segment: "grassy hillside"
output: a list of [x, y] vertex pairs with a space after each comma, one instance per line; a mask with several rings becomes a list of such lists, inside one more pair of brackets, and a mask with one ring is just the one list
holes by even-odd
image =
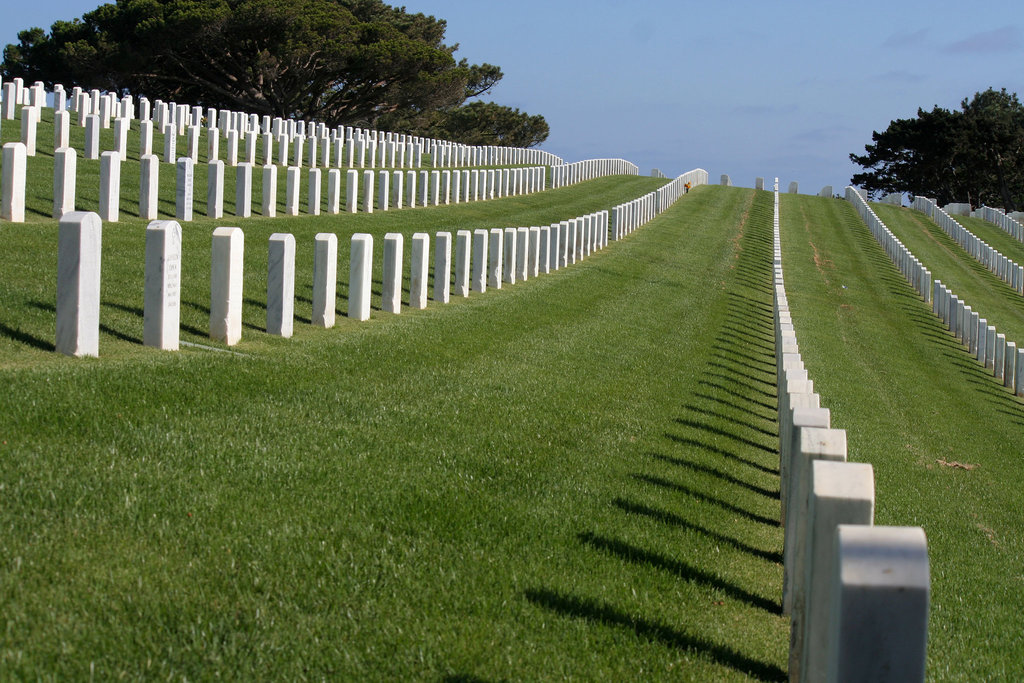
[[[0, 668], [12, 677], [202, 677], [219, 670], [247, 678], [598, 678], [783, 679], [789, 633], [779, 607], [781, 534], [778, 528], [770, 294], [770, 194], [723, 188], [699, 188], [654, 223], [577, 266], [482, 296], [323, 331], [304, 329], [290, 342], [261, 335], [258, 292], [247, 310], [242, 356], [196, 351], [161, 353], [135, 345], [141, 318], [130, 302], [141, 267], [127, 242], [141, 227], [109, 228], [105, 260], [104, 331], [99, 359], [74, 360], [46, 352], [44, 294], [26, 294], [16, 313], [39, 312], [32, 329], [6, 338], [0, 479], [1, 602], [7, 619]], [[598, 199], [610, 206], [621, 177], [535, 198], [372, 217], [364, 225], [382, 233], [386, 222], [433, 217], [431, 229], [540, 222], [573, 215]], [[197, 262], [208, 248], [209, 225], [185, 231]], [[198, 263], [185, 299], [202, 306], [204, 264]], [[249, 245], [287, 223], [245, 226]], [[46, 260], [47, 244], [20, 244], [26, 262]], [[264, 250], [247, 252], [247, 277], [259, 279]], [[6, 277], [6, 287], [29, 288], [24, 277]], [[5, 302], [3, 324], [16, 325]]]

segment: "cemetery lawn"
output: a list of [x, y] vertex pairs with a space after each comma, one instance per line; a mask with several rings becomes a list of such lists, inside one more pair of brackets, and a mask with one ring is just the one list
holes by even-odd
[[[899, 274], [848, 202], [787, 194], [781, 196], [781, 228], [786, 287], [805, 365], [832, 417], [832, 427], [847, 429], [850, 460], [872, 463], [875, 472], [876, 524], [922, 526], [927, 533], [932, 587], [927, 671], [929, 679], [974, 681], [1019, 678], [1024, 653], [1019, 627], [1024, 607], [1024, 526], [1020, 513], [1024, 474], [1020, 463], [1024, 404], [973, 361]], [[1020, 309], [1020, 297], [978, 265], [919, 212], [873, 204], [878, 215], [932, 272], [985, 316], [1002, 316], [994, 323], [1009, 333]]]
[[[650, 224], [577, 265], [530, 281], [395, 316], [379, 311], [379, 276], [372, 320], [318, 331], [308, 324], [313, 234], [327, 230], [339, 233], [339, 314], [344, 314], [350, 233], [414, 232], [541, 224], [604, 208], [652, 189], [663, 181], [618, 176], [539, 195], [446, 208], [335, 217], [189, 223], [184, 226], [183, 339], [222, 351], [188, 347], [175, 354], [141, 347], [142, 222], [105, 225], [100, 359], [70, 359], [52, 353], [55, 231], [52, 222], [0, 227], [6, 261], [0, 279], [0, 365], [5, 387], [0, 412], [0, 592], [5, 624], [0, 644], [2, 678], [184, 678], [400, 680], [604, 679], [785, 680], [789, 622], [780, 615], [781, 566], [770, 282], [771, 194], [731, 188], [699, 187]], [[242, 225], [246, 232], [244, 338], [231, 354], [207, 339], [210, 232], [215, 225]], [[292, 231], [297, 238], [297, 334], [289, 341], [263, 334], [267, 236]]]

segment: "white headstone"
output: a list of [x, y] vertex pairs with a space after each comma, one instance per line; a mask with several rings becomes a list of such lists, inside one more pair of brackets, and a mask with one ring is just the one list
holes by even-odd
[[101, 154], [100, 163], [100, 181], [99, 214], [101, 220], [111, 222], [118, 222], [119, 218], [120, 184], [120, 155], [114, 151], [108, 151]]
[[336, 293], [337, 271], [337, 236], [333, 233], [319, 233], [315, 237], [314, 250], [313, 286], [312, 303], [312, 325], [328, 328], [334, 327], [335, 322]]
[[77, 153], [75, 149], [68, 147], [63, 147], [55, 150], [54, 155], [53, 204], [53, 217], [59, 220], [63, 215], [75, 210], [76, 188]]
[[102, 222], [97, 214], [90, 212], [70, 212], [62, 217], [59, 224], [58, 237], [56, 324], [56, 351], [70, 356], [98, 356], [100, 296], [100, 281]]
[[143, 344], [163, 350], [179, 350], [180, 296], [182, 233], [180, 224], [175, 221], [154, 221], [149, 222], [146, 230]]
[[429, 262], [429, 233], [414, 233], [412, 237], [411, 250], [410, 283], [410, 297], [409, 304], [410, 308], [419, 309], [426, 308], [428, 292]]
[[21, 141], [26, 147], [26, 154], [31, 157], [36, 155], [36, 142], [40, 111], [37, 107], [27, 106], [22, 108], [21, 113]]
[[503, 229], [499, 228], [494, 228], [490, 230], [489, 244], [489, 257], [487, 271], [488, 286], [500, 289], [502, 285], [503, 263], [504, 259], [503, 248], [504, 241], [503, 237], [504, 233]]
[[263, 166], [262, 179], [261, 211], [263, 216], [268, 217], [276, 217], [277, 197], [278, 166], [269, 164]]
[[293, 235], [285, 233], [274, 233], [269, 237], [268, 254], [267, 307], [266, 329], [268, 334], [290, 338], [293, 332], [294, 310], [295, 240]]
[[350, 213], [356, 213], [358, 205], [358, 193], [359, 171], [354, 169], [349, 169], [347, 173], [346, 198], [346, 210]]
[[452, 237], [451, 232], [436, 232], [435, 247], [434, 286], [433, 297], [435, 301], [446, 304], [449, 302], [450, 294], [451, 266], [451, 249]]
[[176, 218], [180, 221], [191, 221], [193, 217], [194, 191], [194, 160], [190, 157], [182, 157], [177, 160], [176, 171]]
[[923, 529], [916, 527], [885, 527], [854, 525], [840, 525], [837, 530], [835, 572], [832, 585], [827, 660], [827, 681], [911, 682], [925, 680], [925, 673], [930, 584], [927, 544]]
[[225, 167], [224, 162], [218, 159], [213, 161], [208, 164], [207, 184], [207, 216], [211, 218], [218, 219], [223, 218], [224, 188], [224, 183]]
[[213, 231], [211, 255], [211, 282], [210, 335], [212, 339], [220, 341], [230, 346], [238, 343], [241, 338], [242, 324], [243, 270], [244, 234], [240, 227], [218, 227]]
[[322, 173], [319, 168], [311, 168], [308, 172], [307, 211], [308, 214], [316, 216], [320, 215], [321, 209], [321, 201]]
[[470, 289], [470, 262], [472, 233], [468, 230], [458, 230], [456, 236], [455, 281], [455, 296], [469, 297]]
[[489, 234], [487, 229], [475, 229], [473, 233], [472, 274], [473, 291], [480, 293], [486, 292], [487, 284], [487, 276], [488, 242]]
[[296, 166], [287, 167], [286, 174], [286, 200], [284, 214], [290, 216], [298, 216], [299, 210], [301, 187], [300, 176], [302, 169]]
[[351, 237], [350, 279], [348, 305], [348, 317], [362, 321], [370, 318], [370, 301], [372, 281], [372, 262], [373, 240], [372, 234], [356, 233]]

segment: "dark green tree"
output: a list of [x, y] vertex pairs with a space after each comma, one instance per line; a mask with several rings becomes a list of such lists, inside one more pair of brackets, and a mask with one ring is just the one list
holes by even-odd
[[4, 77], [131, 93], [162, 99], [283, 117], [314, 118], [330, 125], [343, 124], [392, 129], [424, 134], [469, 99], [486, 93], [503, 77], [500, 68], [490, 64], [472, 65], [453, 56], [458, 46], [444, 44], [446, 21], [392, 7], [381, 0], [119, 0], [114, 4], [105, 4], [75, 20], [55, 22], [48, 33], [36, 27], [18, 33], [19, 43], [6, 46], [0, 71]]
[[933, 197], [941, 204], [964, 200], [976, 206], [982, 204], [999, 205], [1010, 211], [1024, 205], [1024, 109], [1014, 94], [988, 89], [969, 100], [964, 99], [959, 110], [950, 111], [936, 106], [930, 111], [919, 109], [916, 118], [893, 120], [885, 131], [875, 132], [863, 155], [851, 154], [849, 159], [866, 170], [853, 175], [850, 183], [865, 188], [872, 195], [891, 192], [905, 192]]
[[475, 101], [441, 114], [431, 134], [437, 137], [475, 145], [494, 145], [520, 147], [532, 147], [542, 142], [548, 137], [549, 127], [544, 118], [538, 115], [532, 115], [491, 102]]

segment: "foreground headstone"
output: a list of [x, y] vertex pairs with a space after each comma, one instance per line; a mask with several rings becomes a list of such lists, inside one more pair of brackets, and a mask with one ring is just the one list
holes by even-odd
[[913, 682], [925, 680], [925, 671], [930, 584], [927, 544], [923, 529], [916, 527], [884, 527], [853, 525], [839, 525], [836, 539], [836, 568], [831, 589], [827, 663], [827, 681]]
[[98, 214], [90, 212], [69, 212], [61, 218], [58, 230], [56, 326], [56, 351], [70, 356], [98, 356], [102, 222]]
[[485, 229], [478, 229], [473, 231], [472, 279], [473, 285], [473, 291], [480, 293], [486, 292], [487, 284], [487, 268], [489, 231]]
[[294, 235], [283, 233], [275, 233], [270, 236], [268, 251], [267, 308], [266, 330], [268, 334], [290, 338], [293, 332], [294, 310], [295, 242]]
[[830, 588], [834, 573], [836, 527], [840, 524], [872, 525], [874, 508], [874, 483], [872, 466], [866, 463], [832, 462], [819, 460], [812, 463], [808, 508], [809, 518], [806, 559], [804, 568], [806, 592], [804, 605], [793, 613], [789, 668], [791, 679], [814, 681], [824, 680], [827, 670], [826, 650], [829, 619]]
[[369, 319], [370, 315], [370, 302], [372, 279], [372, 263], [373, 241], [372, 235], [364, 233], [357, 233], [352, 236], [351, 242], [349, 295], [348, 304], [348, 317], [354, 319], [362, 321]]
[[333, 233], [319, 233], [315, 236], [314, 245], [313, 286], [312, 301], [312, 325], [328, 328], [334, 327], [335, 321], [337, 271], [337, 236]]
[[242, 326], [243, 267], [244, 234], [240, 227], [218, 227], [213, 232], [211, 255], [211, 294], [210, 317], [210, 337], [231, 346], [237, 344], [241, 340]]
[[429, 270], [429, 235], [425, 233], [413, 233], [411, 248], [410, 287], [409, 307], [416, 309], [426, 308], [427, 302], [427, 289]]
[[455, 296], [469, 297], [470, 289], [470, 262], [472, 233], [468, 230], [458, 230], [456, 236], [455, 279]]
[[487, 271], [488, 286], [498, 289], [502, 287], [502, 274], [504, 254], [503, 253], [503, 229], [499, 228], [494, 228], [490, 230], [489, 244], [489, 253]]
[[435, 238], [434, 292], [433, 297], [435, 301], [446, 304], [449, 302], [450, 294], [451, 264], [451, 250], [452, 236], [450, 232], [437, 232]]
[[178, 350], [180, 331], [180, 290], [182, 231], [179, 222], [167, 220], [159, 221], [153, 220], [146, 228], [143, 345], [165, 350]]

